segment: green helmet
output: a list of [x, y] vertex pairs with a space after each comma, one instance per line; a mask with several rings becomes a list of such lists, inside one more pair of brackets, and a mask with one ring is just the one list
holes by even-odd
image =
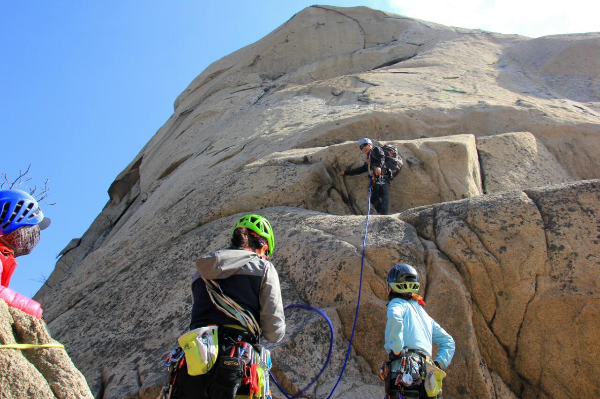
[[268, 220], [262, 216], [253, 214], [249, 214], [240, 218], [235, 225], [232, 232], [232, 236], [236, 228], [243, 227], [249, 229], [267, 240], [268, 245], [269, 249], [269, 256], [271, 256], [274, 250], [275, 243], [273, 230]]
[[420, 286], [418, 278], [418, 273], [413, 266], [406, 264], [398, 264], [393, 267], [388, 274], [387, 281], [392, 290], [397, 293], [410, 293], [417, 294], [419, 290]]

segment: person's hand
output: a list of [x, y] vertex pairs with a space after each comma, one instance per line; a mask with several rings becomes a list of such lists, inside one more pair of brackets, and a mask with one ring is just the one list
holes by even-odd
[[379, 167], [378, 166], [375, 170], [375, 174], [377, 175], [381, 175], [381, 168]]
[[345, 174], [344, 170], [343, 172], [342, 170], [340, 173], [341, 176], [344, 176]]

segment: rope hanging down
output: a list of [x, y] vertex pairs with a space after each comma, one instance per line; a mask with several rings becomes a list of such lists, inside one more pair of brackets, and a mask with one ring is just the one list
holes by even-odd
[[[368, 230], [371, 206], [372, 183], [372, 179], [369, 180], [368, 199], [368, 208], [364, 235], [363, 239], [362, 250], [358, 297], [352, 331], [348, 346], [347, 354], [338, 379], [335, 385], [327, 398], [330, 399], [342, 378], [344, 372], [351, 352], [353, 338], [355, 333], [358, 316], [361, 297], [366, 242]], [[330, 360], [334, 341], [334, 334], [332, 322], [326, 314], [322, 311], [307, 305], [289, 305], [284, 310], [292, 308], [299, 308], [316, 311], [324, 317], [330, 325], [331, 337], [329, 351], [326, 362], [321, 370], [317, 375], [306, 387], [299, 391], [296, 395], [292, 396], [286, 393], [276, 380], [271, 372], [270, 373], [271, 377], [275, 384], [287, 399], [295, 399], [307, 390], [320, 378], [327, 366]]]
[[334, 338], [334, 332], [333, 325], [330, 319], [322, 310], [307, 305], [295, 304], [287, 306], [284, 310], [296, 308], [315, 311], [325, 318], [329, 326], [331, 336], [330, 341], [329, 349], [326, 361], [320, 371], [307, 386], [292, 396], [289, 396], [284, 390], [278, 383], [272, 373], [269, 371], [271, 377], [275, 384], [278, 388], [284, 395], [288, 399], [294, 399], [298, 397], [311, 387], [320, 377], [323, 373], [327, 367], [331, 358], [333, 348]]
[[365, 228], [365, 233], [363, 239], [361, 263], [360, 275], [358, 292], [358, 296], [355, 314], [352, 331], [349, 341], [348, 348], [345, 360], [339, 377], [335, 385], [327, 398], [330, 399], [342, 378], [344, 372], [351, 352], [353, 338], [355, 333], [358, 316], [361, 297], [362, 286], [364, 266], [365, 252], [366, 242], [368, 231], [369, 222], [371, 206], [372, 184], [372, 179], [369, 179], [368, 200], [368, 208], [366, 221]]

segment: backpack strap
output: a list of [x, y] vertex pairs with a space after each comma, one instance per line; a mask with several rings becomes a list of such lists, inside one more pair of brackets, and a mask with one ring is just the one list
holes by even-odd
[[253, 315], [242, 307], [236, 302], [225, 294], [223, 292], [219, 284], [213, 280], [208, 280], [202, 277], [202, 278], [206, 285], [208, 294], [213, 304], [222, 312], [229, 317], [237, 320], [240, 324], [257, 337], [260, 337], [261, 333], [261, 329]]

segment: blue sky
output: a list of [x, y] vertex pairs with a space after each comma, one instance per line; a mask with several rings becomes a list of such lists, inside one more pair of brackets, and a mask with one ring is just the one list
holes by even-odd
[[[263, 37], [313, 2], [296, 0], [219, 1], [213, 2], [187, 0], [23, 1], [0, 0], [0, 133], [3, 144], [0, 172], [14, 178], [31, 163], [30, 185], [41, 185], [48, 178], [51, 191], [47, 202], [56, 202], [53, 206], [42, 204], [45, 214], [53, 220], [50, 228], [42, 232], [41, 242], [31, 255], [18, 258], [19, 265], [9, 287], [31, 297], [53, 270], [58, 253], [74, 238], [80, 238], [108, 201], [107, 189], [117, 176], [172, 114], [174, 101], [193, 79], [213, 62]], [[564, 1], [466, 0], [460, 2], [436, 0], [339, 0], [325, 3], [338, 6], [367, 6], [444, 24], [532, 36], [600, 30], [598, 1], [572, 0], [566, 10]]]

